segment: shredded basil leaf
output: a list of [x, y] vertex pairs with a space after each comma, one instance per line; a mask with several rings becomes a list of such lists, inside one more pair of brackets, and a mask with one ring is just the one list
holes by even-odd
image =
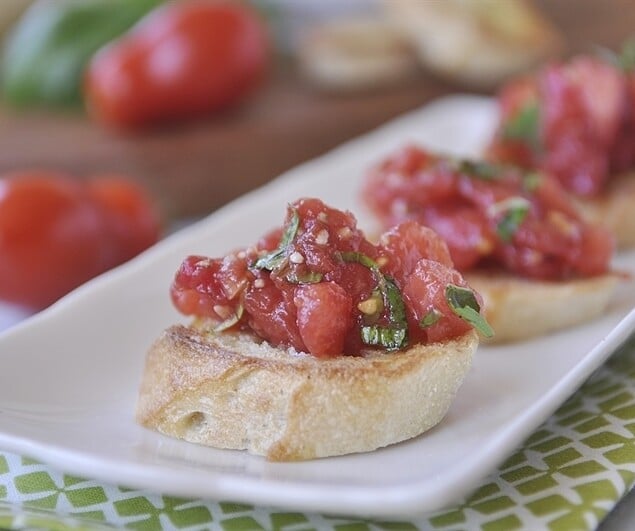
[[291, 207], [291, 213], [292, 213], [290, 222], [286, 227], [281, 239], [280, 243], [277, 249], [258, 259], [253, 265], [254, 268], [259, 269], [263, 269], [271, 271], [281, 264], [284, 260], [287, 249], [294, 239], [297, 233], [299, 226], [299, 216], [297, 210]]
[[443, 315], [440, 311], [435, 308], [432, 308], [419, 322], [419, 326], [422, 328], [426, 328], [431, 326], [435, 324], [440, 320]]
[[487, 181], [492, 181], [499, 180], [502, 176], [502, 166], [483, 161], [462, 160], [459, 164], [458, 169], [461, 172], [466, 174], [471, 177]]
[[377, 281], [377, 287], [382, 297], [384, 305], [387, 309], [390, 323], [386, 328], [376, 325], [362, 327], [361, 334], [362, 341], [368, 345], [378, 345], [390, 350], [399, 349], [407, 345], [407, 323], [405, 305], [399, 289], [393, 279], [382, 274], [377, 263], [369, 257], [359, 252], [340, 252], [339, 256], [346, 262], [356, 262], [370, 269]]
[[513, 236], [525, 218], [528, 212], [528, 207], [517, 207], [519, 208], [514, 208], [507, 211], [497, 225], [497, 232], [498, 234], [504, 242], [508, 242], [512, 240]]
[[344, 251], [338, 253], [344, 262], [356, 262], [372, 270], [379, 270], [379, 265], [372, 259], [366, 255], [362, 253], [353, 251]]
[[285, 276], [285, 280], [290, 283], [295, 284], [312, 284], [321, 282], [323, 278], [323, 274], [319, 272], [307, 271], [308, 272], [300, 273], [290, 272]]
[[538, 172], [531, 172], [526, 174], [523, 178], [523, 188], [529, 192], [535, 192], [539, 187], [542, 182], [542, 175]]
[[361, 330], [361, 337], [364, 344], [372, 346], [380, 346], [389, 350], [397, 350], [403, 347], [407, 340], [407, 329], [398, 327], [382, 327], [374, 325], [375, 326], [363, 326]]
[[536, 148], [539, 143], [539, 132], [540, 112], [537, 103], [533, 102], [526, 105], [504, 125], [502, 133], [503, 137], [514, 140], [518, 140], [527, 142]]
[[445, 297], [451, 310], [459, 317], [467, 322], [481, 333], [484, 337], [489, 338], [493, 337], [494, 332], [484, 316], [480, 314], [480, 306], [472, 289], [462, 287], [452, 284], [447, 284], [445, 291]]
[[407, 327], [405, 304], [402, 297], [399, 289], [392, 278], [382, 275], [379, 284], [379, 288], [386, 300], [385, 305], [387, 306], [391, 323], [398, 325], [403, 325]]
[[215, 326], [213, 330], [215, 332], [221, 332], [226, 330], [230, 328], [239, 322], [242, 317], [244, 310], [243, 306], [241, 303], [236, 309], [236, 313], [224, 321]]
[[489, 212], [490, 216], [495, 217], [502, 213], [502, 216], [498, 223], [496, 228], [498, 236], [505, 242], [510, 242], [513, 236], [520, 226], [529, 212], [531, 204], [528, 200], [519, 196], [508, 198], [495, 204], [490, 207]]

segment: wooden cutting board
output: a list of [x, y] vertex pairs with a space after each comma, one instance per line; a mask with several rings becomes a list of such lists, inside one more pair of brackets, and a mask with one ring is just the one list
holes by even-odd
[[[320, 94], [301, 81], [291, 68], [281, 65], [272, 75], [266, 87], [241, 109], [202, 122], [136, 134], [125, 135], [105, 130], [90, 122], [81, 114], [58, 114], [30, 112], [26, 115], [0, 109], [0, 173], [16, 169], [45, 168], [67, 171], [83, 176], [114, 172], [124, 174], [143, 183], [156, 195], [168, 216], [173, 218], [203, 215], [232, 199], [266, 182], [290, 167], [324, 152], [348, 139], [371, 129], [397, 115], [422, 105], [432, 99], [462, 89], [423, 74], [405, 84], [378, 92], [340, 96]], [[624, 0], [539, 0], [540, 4], [567, 36], [571, 51], [590, 51], [592, 43], [616, 48], [635, 28], [635, 1]]]
[[158, 197], [171, 216], [192, 216], [204, 214], [249, 190], [266, 182], [292, 166], [316, 156], [348, 139], [372, 128], [393, 116], [422, 104], [429, 99], [449, 92], [450, 88], [439, 82], [420, 79], [384, 92], [346, 97], [331, 97], [315, 93], [289, 71], [281, 70], [273, 74], [266, 87], [241, 109], [197, 123], [134, 134], [107, 131], [91, 123], [80, 114], [15, 114], [6, 110], [0, 111], [0, 171], [36, 167], [70, 171], [81, 176], [113, 172], [125, 174], [147, 185]]

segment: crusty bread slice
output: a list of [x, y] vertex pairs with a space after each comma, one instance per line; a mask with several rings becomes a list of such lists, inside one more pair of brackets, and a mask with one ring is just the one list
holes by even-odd
[[301, 43], [298, 56], [301, 73], [317, 87], [329, 91], [351, 91], [376, 88], [397, 83], [416, 74], [420, 69], [416, 54], [406, 38], [389, 23], [379, 18], [346, 18], [327, 22], [312, 28]]
[[478, 344], [477, 334], [472, 330], [456, 340], [427, 345], [416, 345], [405, 351], [384, 353], [370, 352], [358, 357], [344, 356], [321, 360], [307, 354], [272, 347], [248, 334], [213, 333], [191, 327], [175, 326], [165, 331], [148, 352], [137, 411], [137, 420], [142, 425], [188, 441], [221, 448], [244, 449], [273, 461], [300, 460], [368, 451], [417, 436], [437, 424], [445, 415], [471, 364], [472, 355]]
[[585, 220], [590, 223], [605, 226], [615, 237], [617, 247], [621, 249], [635, 247], [635, 172], [630, 172], [611, 179], [604, 193], [598, 197], [586, 199], [575, 199]]
[[501, 272], [489, 274], [472, 272], [465, 275], [466, 280], [483, 298], [484, 315], [495, 331], [495, 336], [487, 341], [491, 343], [500, 343], [528, 339], [585, 322], [597, 317], [606, 310], [619, 280], [617, 276], [609, 274], [596, 277], [564, 281], [539, 281], [520, 278]]
[[562, 47], [562, 38], [559, 32], [533, 5], [529, 0], [457, 0], [430, 1], [414, 0], [383, 0], [386, 16], [411, 39], [416, 46], [421, 60], [430, 70], [446, 78], [479, 87], [494, 87], [504, 79], [523, 72], [546, 58], [558, 53]]

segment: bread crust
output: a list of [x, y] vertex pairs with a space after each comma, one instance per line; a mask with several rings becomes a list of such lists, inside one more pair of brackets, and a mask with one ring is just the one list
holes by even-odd
[[168, 435], [192, 442], [221, 448], [244, 449], [273, 461], [301, 460], [368, 451], [414, 437], [434, 426], [444, 417], [471, 364], [472, 356], [478, 345], [478, 336], [473, 330], [454, 340], [427, 345], [416, 345], [404, 351], [388, 353], [368, 352], [361, 356], [343, 356], [327, 359], [318, 359], [307, 354], [274, 348], [265, 343], [259, 343], [249, 334], [215, 334], [191, 327], [173, 326], [164, 332], [149, 350], [142, 380], [136, 416], [139, 423]]
[[495, 0], [478, 0], [470, 2], [463, 0], [445, 0], [441, 2], [429, 2], [418, 0], [384, 0], [383, 4], [387, 17], [410, 38], [416, 46], [422, 63], [441, 76], [477, 87], [494, 87], [504, 79], [525, 71], [542, 60], [558, 53], [562, 48], [562, 37], [553, 25], [526, 0], [507, 0], [503, 3]]
[[635, 247], [635, 172], [629, 172], [612, 178], [609, 182], [604, 193], [597, 197], [591, 198], [576, 198], [575, 200], [585, 220], [589, 223], [606, 227], [615, 237], [617, 247], [623, 249]]
[[299, 62], [302, 75], [322, 90], [345, 92], [376, 88], [395, 84], [407, 78], [412, 77], [420, 70], [416, 54], [405, 37], [387, 22], [379, 18], [351, 18], [328, 22], [313, 28], [301, 44], [299, 51]]
[[596, 318], [606, 310], [620, 279], [615, 275], [609, 274], [595, 277], [565, 281], [541, 281], [525, 279], [500, 272], [492, 273], [472, 272], [465, 275], [467, 282], [483, 297], [484, 315], [495, 331], [495, 336], [485, 341], [492, 343], [502, 343], [532, 338], [582, 323]]

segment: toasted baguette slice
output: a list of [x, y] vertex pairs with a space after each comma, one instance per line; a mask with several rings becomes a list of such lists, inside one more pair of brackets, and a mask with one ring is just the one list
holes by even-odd
[[387, 17], [409, 37], [417, 47], [420, 59], [430, 70], [444, 77], [473, 86], [491, 88], [506, 78], [524, 71], [546, 58], [559, 52], [562, 47], [562, 37], [552, 24], [527, 0], [446, 0], [440, 1], [404, 0], [383, 0]]
[[469, 273], [464, 276], [468, 282], [483, 298], [484, 313], [488, 321], [495, 331], [495, 336], [487, 341], [491, 343], [500, 343], [528, 339], [585, 322], [597, 317], [606, 310], [618, 283], [618, 276], [609, 274], [590, 278], [556, 282], [528, 280], [502, 273], [491, 274], [479, 273]]
[[247, 334], [213, 334], [192, 327], [174, 326], [165, 331], [148, 352], [138, 403], [137, 419], [140, 424], [168, 435], [192, 442], [221, 448], [244, 449], [273, 461], [302, 460], [372, 450], [417, 436], [437, 424], [445, 415], [471, 364], [472, 355], [478, 344], [477, 334], [472, 331], [455, 340], [428, 345], [416, 345], [405, 351], [386, 353], [369, 353], [361, 357], [342, 356], [328, 359], [319, 359], [306, 354], [271, 347]]
[[378, 18], [351, 18], [328, 22], [314, 28], [301, 43], [298, 56], [300, 68], [303, 76], [320, 89], [343, 92], [376, 88], [394, 84], [417, 73], [420, 69], [416, 54], [407, 39], [396, 30], [389, 23]]
[[575, 200], [585, 220], [590, 223], [604, 226], [613, 233], [618, 249], [630, 248], [635, 246], [635, 172], [631, 172], [611, 179], [604, 193], [596, 198], [583, 199], [579, 198]]

